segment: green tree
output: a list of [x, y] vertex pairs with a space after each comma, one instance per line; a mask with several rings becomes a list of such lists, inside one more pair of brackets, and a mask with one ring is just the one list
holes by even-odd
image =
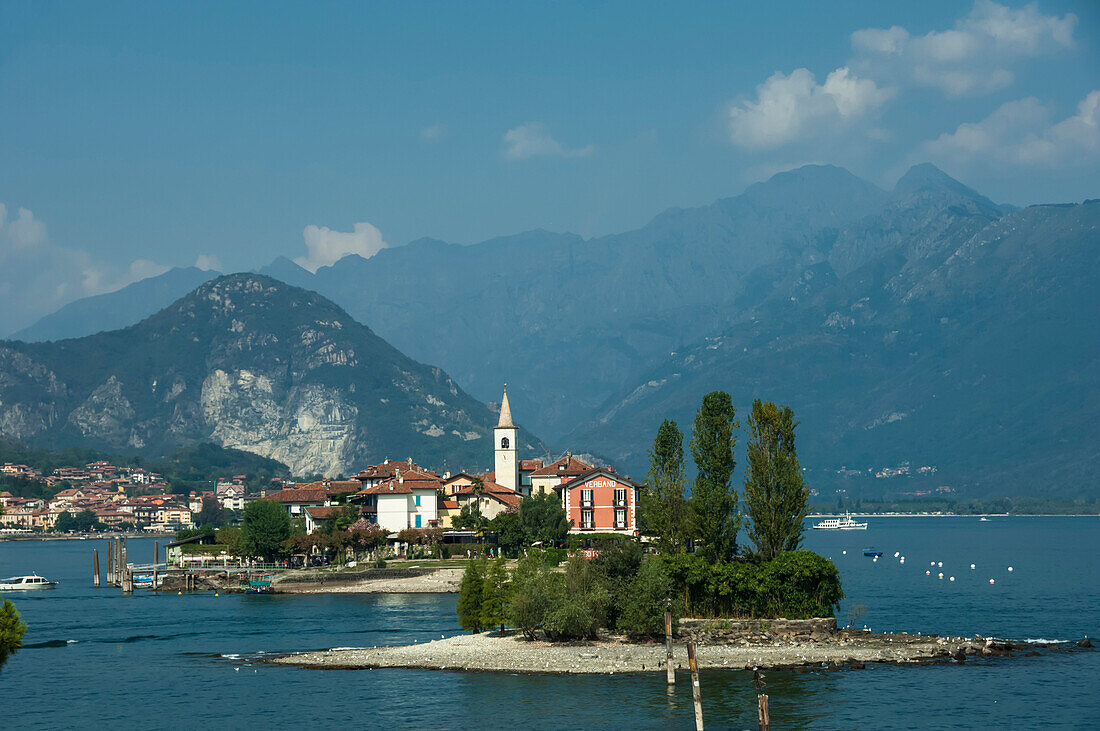
[[480, 624], [485, 627], [500, 626], [501, 636], [504, 636], [504, 626], [508, 616], [508, 604], [510, 584], [509, 577], [504, 558], [499, 558], [489, 564], [482, 583], [482, 595], [480, 611]]
[[231, 511], [224, 509], [214, 496], [208, 496], [203, 498], [201, 508], [196, 518], [196, 522], [202, 525], [207, 525], [213, 527], [220, 527], [228, 523], [231, 515]]
[[25, 623], [21, 621], [20, 615], [12, 601], [0, 599], [0, 667], [2, 667], [9, 657], [22, 647], [22, 641], [27, 627]]
[[600, 626], [605, 626], [607, 611], [612, 599], [603, 574], [592, 562], [580, 556], [573, 556], [566, 564], [564, 589], [545, 618], [544, 629], [552, 639], [595, 639]]
[[795, 447], [795, 430], [798, 424], [790, 407], [755, 399], [748, 420], [750, 437], [747, 449], [747, 468], [744, 483], [744, 496], [751, 521], [748, 533], [756, 548], [756, 552], [764, 561], [770, 561], [783, 552], [797, 550], [801, 544], [804, 520], [808, 513], [808, 489], [804, 482]]
[[242, 529], [235, 527], [224, 527], [216, 530], [216, 542], [226, 546], [226, 551], [231, 555], [238, 556], [242, 556]]
[[507, 511], [499, 514], [489, 522], [489, 528], [498, 534], [498, 545], [506, 555], [513, 556], [517, 555], [518, 551], [526, 542], [526, 536], [517, 511]]
[[544, 545], [553, 545], [564, 541], [572, 524], [561, 505], [561, 500], [555, 493], [542, 493], [524, 497], [519, 508], [520, 521], [528, 545], [538, 542]]
[[244, 554], [252, 556], [261, 556], [269, 560], [281, 553], [281, 545], [290, 535], [291, 527], [288, 512], [278, 503], [267, 500], [257, 500], [247, 505], [243, 512], [241, 546]]
[[[622, 597], [620, 612], [616, 626], [617, 631], [624, 633], [633, 638], [664, 636], [664, 613], [669, 606], [668, 601], [673, 589], [673, 584], [660, 560], [651, 559], [644, 562]], [[674, 623], [677, 618], [679, 603], [671, 605]]]
[[540, 554], [533, 551], [529, 556], [520, 560], [513, 574], [508, 607], [509, 622], [520, 629], [528, 639], [534, 639], [537, 631], [543, 629], [548, 615], [565, 594], [565, 576], [559, 572], [552, 571]]
[[458, 530], [470, 530], [481, 532], [488, 526], [489, 520], [482, 514], [477, 500], [466, 503], [459, 512], [459, 514], [452, 517], [452, 527]]
[[487, 569], [487, 560], [483, 559], [468, 562], [459, 586], [459, 597], [456, 605], [456, 609], [461, 627], [472, 632], [480, 632], [483, 626], [482, 621], [482, 604], [484, 593], [484, 586]]
[[684, 467], [683, 436], [675, 421], [665, 419], [660, 426], [650, 453], [650, 467], [647, 478], [648, 484], [642, 495], [642, 515], [647, 530], [657, 536], [659, 550], [663, 553], [685, 552], [685, 537], [686, 503], [684, 492], [686, 481]]
[[731, 484], [731, 477], [736, 464], [733, 452], [735, 444], [734, 429], [740, 426], [735, 420], [735, 410], [729, 395], [722, 391], [715, 391], [705, 395], [695, 417], [690, 447], [698, 472], [693, 485], [691, 507], [695, 535], [702, 543], [701, 552], [710, 562], [723, 562], [731, 558], [736, 550], [736, 539], [740, 518], [736, 511], [737, 495]]

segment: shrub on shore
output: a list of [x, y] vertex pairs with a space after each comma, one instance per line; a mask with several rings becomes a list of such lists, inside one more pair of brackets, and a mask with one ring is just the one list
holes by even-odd
[[807, 549], [782, 553], [771, 561], [736, 561], [726, 564], [710, 564], [695, 554], [665, 557], [661, 559], [674, 586], [673, 595], [681, 598], [681, 609], [685, 615], [701, 617], [737, 617], [802, 619], [833, 616], [837, 605], [844, 595], [841, 587], [839, 573], [832, 561]]

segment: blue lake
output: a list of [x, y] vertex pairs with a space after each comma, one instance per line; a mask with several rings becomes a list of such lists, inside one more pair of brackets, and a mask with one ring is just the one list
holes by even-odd
[[[91, 551], [104, 541], [0, 542], [0, 576], [36, 572], [62, 583], [55, 591], [9, 595], [29, 625], [25, 645], [0, 672], [1, 728], [184, 728], [217, 724], [225, 728], [316, 727], [465, 728], [694, 728], [690, 685], [680, 681], [669, 696], [662, 676], [546, 676], [397, 670], [321, 671], [257, 665], [259, 654], [336, 647], [360, 647], [423, 641], [458, 632], [453, 596], [417, 595], [224, 596], [134, 593], [91, 588]], [[844, 624], [850, 603], [867, 607], [857, 624], [876, 630], [1063, 640], [1100, 636], [1100, 518], [1047, 518], [872, 518], [867, 532], [808, 532], [806, 546], [832, 558], [839, 566], [848, 598], [838, 614]], [[863, 671], [767, 673], [771, 712], [775, 728], [973, 728], [1096, 727], [1100, 720], [1100, 651], [1081, 651], [923, 667], [870, 666]], [[756, 728], [756, 697], [745, 671], [707, 671], [701, 678], [707, 728]], [[133, 560], [152, 555], [152, 540], [129, 542]], [[876, 563], [861, 554], [870, 544], [885, 553]]]

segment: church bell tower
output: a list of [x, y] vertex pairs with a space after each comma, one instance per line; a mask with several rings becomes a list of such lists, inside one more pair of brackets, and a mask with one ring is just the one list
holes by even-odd
[[495, 450], [495, 481], [499, 484], [514, 490], [518, 490], [519, 482], [518, 443], [517, 444], [518, 429], [513, 422], [505, 383], [498, 423], [494, 430]]

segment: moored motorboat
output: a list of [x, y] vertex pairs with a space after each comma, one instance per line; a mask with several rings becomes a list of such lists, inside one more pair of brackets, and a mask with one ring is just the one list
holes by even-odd
[[31, 575], [11, 577], [0, 580], [0, 591], [17, 591], [55, 588], [58, 584], [36, 574]]

